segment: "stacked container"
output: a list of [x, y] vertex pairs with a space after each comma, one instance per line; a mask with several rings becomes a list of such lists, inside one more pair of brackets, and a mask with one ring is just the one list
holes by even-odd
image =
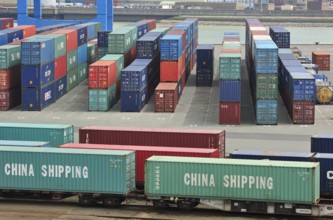
[[239, 33], [235, 32], [224, 32], [224, 38], [222, 48], [222, 52], [219, 58], [219, 76], [220, 81], [219, 90], [219, 124], [240, 124], [240, 120], [241, 84], [241, 53], [240, 38]]
[[330, 54], [328, 52], [320, 51], [316, 51], [312, 52], [312, 62], [317, 65], [319, 70], [329, 71], [330, 69]]
[[14, 19], [12, 18], [0, 18], [0, 30], [2, 30], [10, 28], [14, 26]]
[[196, 86], [209, 86], [211, 87], [213, 82], [214, 68], [214, 46], [212, 45], [207, 45], [201, 44], [203, 45], [198, 45], [197, 52], [197, 56], [196, 77]]
[[278, 48], [290, 48], [290, 32], [284, 28], [279, 26], [271, 26], [269, 30], [269, 34], [271, 37], [273, 41], [274, 41]]
[[2, 45], [6, 45], [6, 44], [21, 40], [22, 38], [23, 40], [23, 30], [19, 29], [11, 28], [6, 28], [8, 29], [1, 30], [0, 33], [0, 46]]
[[266, 30], [258, 19], [246, 19], [246, 60], [252, 93], [252, 97], [254, 105], [256, 117], [256, 124], [263, 125], [276, 125], [278, 122], [278, 49], [276, 45], [268, 35]]
[[21, 103], [21, 70], [20, 72], [21, 66], [21, 45], [4, 45], [0, 47], [0, 110], [4, 111], [13, 108]]
[[110, 29], [105, 31], [99, 31], [98, 33], [97, 40], [98, 52], [98, 56], [97, 54], [98, 59], [102, 58], [104, 56], [108, 53], [108, 41], [109, 33], [111, 33]]

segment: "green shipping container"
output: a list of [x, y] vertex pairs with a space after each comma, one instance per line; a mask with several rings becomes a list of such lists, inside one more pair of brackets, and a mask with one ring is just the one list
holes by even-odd
[[2, 147], [6, 146], [6, 147], [10, 146], [21, 147], [51, 147], [50, 142], [31, 141], [26, 141], [8, 140], [0, 140], [0, 146]]
[[99, 60], [103, 60], [116, 61], [116, 66], [117, 74], [116, 76], [118, 81], [121, 77], [121, 71], [124, 67], [124, 56], [121, 54], [108, 54], [104, 56]]
[[65, 192], [73, 192], [115, 194], [126, 194], [132, 191], [135, 187], [135, 153], [132, 151], [101, 151], [81, 149], [47, 148], [7, 147], [2, 147], [0, 150], [0, 164], [1, 168], [0, 175], [0, 185], [1, 189], [29, 190], [40, 191]]
[[79, 65], [78, 70], [78, 84], [79, 84], [85, 80], [87, 79], [88, 75], [88, 67], [87, 63], [83, 63]]
[[78, 67], [78, 53], [77, 49], [75, 49], [67, 53], [67, 72]]
[[94, 63], [97, 59], [96, 49], [96, 45], [94, 44], [87, 44], [87, 60], [88, 64], [90, 64]]
[[0, 140], [6, 140], [37, 141], [50, 142], [50, 147], [57, 147], [66, 143], [72, 143], [74, 140], [74, 129], [72, 125], [50, 124], [40, 124], [18, 123], [0, 123]]
[[74, 88], [78, 85], [78, 68], [74, 68], [76, 69], [73, 69], [68, 72], [67, 73], [67, 92], [68, 92]]
[[21, 63], [21, 45], [2, 45], [4, 46], [0, 46], [0, 69], [7, 69], [17, 65], [20, 65]]
[[279, 95], [278, 88], [278, 78], [277, 74], [256, 74], [256, 99], [274, 100], [278, 99]]
[[54, 39], [55, 43], [55, 59], [59, 58], [60, 57], [65, 55], [67, 51], [66, 50], [66, 35], [64, 34], [48, 34], [46, 35], [39, 35], [40, 38]]
[[305, 162], [286, 162], [280, 161], [258, 160], [224, 159], [198, 158], [180, 157], [154, 156], [146, 160], [145, 169], [145, 188], [147, 197], [161, 196], [194, 198], [205, 199], [227, 199], [251, 201], [279, 202], [309, 204], [316, 202], [320, 196], [320, 171], [319, 163]]
[[106, 48], [100, 47], [98, 49], [98, 60], [108, 54], [108, 48], [104, 47]]
[[112, 85], [107, 89], [89, 89], [89, 111], [107, 111], [117, 102], [116, 91], [116, 85], [115, 83]]
[[224, 53], [219, 56], [219, 67], [220, 79], [227, 80], [240, 80], [241, 72], [241, 54], [235, 53], [236, 54], [230, 53]]
[[108, 53], [124, 54], [124, 53], [128, 51], [136, 44], [137, 36], [137, 27], [133, 26], [126, 26], [115, 30], [110, 33], [109, 32], [108, 41]]

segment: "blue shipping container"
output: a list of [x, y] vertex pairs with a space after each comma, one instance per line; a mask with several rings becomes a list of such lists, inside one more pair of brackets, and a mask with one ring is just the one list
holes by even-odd
[[317, 153], [314, 157], [315, 162], [319, 162], [320, 164], [320, 191], [321, 195], [333, 196], [333, 172], [332, 168], [333, 160], [333, 154]]
[[197, 48], [197, 70], [198, 68], [207, 67], [214, 67], [214, 46], [210, 44], [199, 44]]
[[144, 88], [145, 88], [148, 82], [147, 71], [147, 66], [136, 66], [130, 65], [122, 70], [121, 73], [121, 91], [140, 91]]
[[84, 44], [79, 47], [78, 48], [78, 65], [83, 64], [81, 63], [86, 63], [87, 61], [88, 56], [87, 55], [87, 44]]
[[67, 93], [67, 77], [65, 74], [64, 76], [60, 78], [54, 82], [54, 94], [55, 100], [57, 100], [63, 96]]
[[147, 87], [146, 87], [140, 91], [121, 91], [121, 111], [124, 112], [140, 112], [141, 110], [144, 106], [147, 100]]
[[23, 30], [19, 29], [9, 28], [10, 29], [6, 29], [1, 31], [2, 33], [6, 33], [7, 35], [8, 43], [11, 43], [15, 41], [19, 41], [19, 40], [23, 39]]
[[22, 65], [21, 68], [21, 77], [22, 87], [40, 87], [50, 83], [54, 81], [55, 71], [54, 73], [55, 69], [54, 62], [53, 62], [41, 65]]
[[8, 35], [7, 34], [2, 32], [1, 30], [0, 33], [0, 46], [8, 44]]
[[[148, 22], [138, 21], [138, 22], [133, 23], [135, 24], [131, 24], [137, 27], [137, 38], [139, 39], [143, 36], [148, 32]], [[129, 26], [131, 26], [130, 24]]]
[[74, 26], [65, 27], [64, 29], [75, 30], [77, 31], [77, 39], [78, 47], [82, 45], [87, 43], [87, 27], [85, 26], [74, 25]]
[[250, 150], [237, 150], [232, 153], [230, 153], [230, 158], [241, 159], [248, 159], [261, 160], [266, 159], [270, 160], [291, 161], [310, 161], [314, 154], [315, 153], [299, 152], [286, 152], [270, 151]]
[[105, 31], [98, 31], [97, 38], [97, 42], [98, 48], [100, 47], [107, 48], [108, 46], [108, 37], [109, 33], [110, 33], [112, 32], [107, 30]]
[[197, 68], [196, 73], [196, 86], [210, 86], [211, 88], [213, 81], [213, 68], [211, 67], [207, 68]]
[[277, 100], [260, 100], [256, 101], [256, 123], [259, 125], [276, 125], [278, 122], [278, 105]]
[[326, 153], [332, 153], [333, 155], [333, 135], [313, 135], [311, 138], [311, 152]]
[[48, 63], [54, 61], [54, 49], [55, 51], [54, 44], [54, 39], [51, 39], [39, 38], [37, 39], [32, 39], [25, 41], [24, 40], [21, 44], [21, 51], [22, 49], [21, 55], [22, 59], [21, 63], [24, 65], [36, 65]]
[[222, 102], [240, 102], [241, 98], [241, 81], [239, 80], [220, 80], [219, 91], [219, 101]]
[[146, 35], [139, 39], [138, 39], [136, 43], [137, 47], [137, 58], [143, 59], [152, 58], [156, 56], [160, 51], [160, 39], [161, 35], [157, 35], [153, 36], [148, 35], [149, 33], [146, 34]]
[[160, 57], [161, 55], [161, 60], [178, 60], [179, 58], [182, 54], [182, 39], [180, 35], [165, 35], [161, 40], [161, 52]]
[[136, 59], [129, 65], [134, 66], [146, 66], [147, 68], [147, 82], [149, 82], [154, 78], [156, 74], [159, 74], [160, 66], [160, 60], [158, 56], [157, 56], [153, 58], [155, 59]]
[[86, 24], [81, 24], [76, 26], [82, 27], [86, 26], [87, 28], [87, 41], [92, 40], [97, 38], [96, 33], [95, 27], [95, 23], [84, 23]]
[[190, 28], [190, 24], [178, 24], [174, 26], [171, 30], [181, 30], [185, 31], [185, 34], [186, 38], [185, 36], [186, 40], [185, 38], [186, 45], [185, 46], [189, 44], [191, 42], [192, 38]]
[[155, 91], [155, 89], [160, 82], [160, 75], [158, 74], [154, 74], [153, 80], [152, 78], [148, 83], [147, 88], [148, 92], [148, 96], [146, 100], [146, 102], [147, 104], [149, 100], [152, 95], [154, 95]]
[[34, 87], [32, 88], [22, 87], [22, 110], [25, 111], [40, 111], [46, 107], [50, 105], [55, 101], [54, 92], [54, 84], [53, 82], [43, 87]]
[[289, 91], [294, 101], [316, 101], [316, 87], [314, 77], [309, 73], [305, 71], [306, 72], [293, 72], [289, 73]]
[[274, 44], [255, 44], [254, 57], [254, 64], [256, 72], [256, 73], [263, 74], [274, 74], [278, 73], [278, 49], [276, 45]]

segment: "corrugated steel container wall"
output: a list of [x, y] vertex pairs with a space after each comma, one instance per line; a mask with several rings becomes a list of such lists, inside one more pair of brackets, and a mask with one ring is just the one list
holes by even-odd
[[78, 46], [77, 35], [77, 31], [75, 30], [69, 30], [61, 29], [54, 32], [52, 33], [55, 34], [65, 34], [66, 36], [66, 46], [67, 52], [71, 51], [77, 48]]
[[183, 55], [177, 60], [179, 61], [161, 61], [160, 64], [160, 81], [163, 82], [178, 82], [179, 79], [185, 67], [185, 55], [183, 52]]
[[149, 19], [140, 20], [143, 22], [148, 22], [148, 31], [150, 31], [156, 28], [156, 20]]
[[77, 50], [78, 50], [78, 65], [82, 64], [87, 62], [87, 44], [82, 44], [84, 45], [79, 46]]
[[83, 26], [76, 25], [72, 26], [66, 27], [63, 29], [72, 30], [76, 30], [77, 38], [77, 47], [83, 46], [82, 45], [87, 43], [88, 38], [86, 37], [88, 37], [88, 33], [87, 33], [88, 31], [86, 26]]
[[293, 100], [296, 101], [315, 101], [316, 99], [316, 89], [314, 77], [309, 73], [307, 72], [291, 72], [289, 75], [289, 92], [291, 95]]
[[274, 151], [270, 151], [250, 150], [237, 150], [229, 154], [230, 158], [237, 159], [261, 160], [267, 159], [265, 160], [289, 161], [298, 161], [307, 162], [311, 161], [311, 160], [314, 155], [314, 153], [299, 152], [294, 152]]
[[322, 51], [315, 51], [313, 52], [312, 53], [312, 59], [313, 63], [318, 65], [319, 70], [324, 70], [329, 71], [330, 69], [330, 53]]
[[218, 158], [218, 151], [215, 149], [186, 148], [165, 147], [143, 146], [121, 145], [107, 145], [85, 144], [66, 144], [59, 147], [62, 148], [68, 148], [83, 149], [106, 150], [124, 150], [135, 151], [136, 158], [135, 163], [136, 161], [136, 181], [137, 185], [143, 185], [144, 181], [145, 169], [145, 161], [150, 157], [154, 155], [167, 156], [197, 157]]
[[52, 147], [57, 147], [63, 144], [70, 143], [74, 142], [74, 128], [72, 125], [50, 124], [41, 124], [19, 123], [0, 123], [0, 140], [12, 140], [39, 141], [50, 142]]
[[[1, 166], [7, 167], [7, 172], [3, 172], [0, 183], [1, 189], [32, 190], [70, 192], [98, 193], [115, 194], [126, 194], [135, 189], [135, 153], [131, 151], [98, 151], [78, 149], [42, 148], [20, 147], [0, 147]], [[34, 171], [33, 179], [30, 175], [22, 175], [18, 176], [11, 172], [11, 166], [20, 162], [22, 160], [25, 164], [20, 164], [20, 166], [26, 165]], [[106, 180], [112, 180], [106, 184], [105, 183]]]
[[279, 98], [278, 87], [278, 78], [277, 74], [256, 74], [256, 99], [263, 99], [270, 100], [268, 99], [276, 100]]
[[333, 154], [333, 135], [313, 135], [311, 138], [311, 152], [326, 153]]
[[220, 79], [229, 80], [239, 80], [241, 75], [241, 53], [222, 53], [219, 58], [219, 71]]
[[333, 182], [332, 177], [333, 173], [332, 170], [332, 166], [333, 154], [320, 153], [316, 153], [314, 157], [314, 161], [320, 163], [320, 191], [321, 195], [328, 196], [332, 196], [333, 194]]
[[90, 64], [96, 61], [97, 59], [97, 45], [95, 44], [89, 44], [88, 42], [87, 47], [87, 63]]
[[55, 59], [56, 59], [62, 56], [66, 55], [66, 35], [64, 34], [48, 34], [46, 35], [42, 35], [41, 38], [54, 39], [55, 46]]
[[0, 46], [0, 67], [1, 69], [5, 69], [10, 68], [14, 66], [22, 64], [21, 63], [21, 46], [19, 45], [3, 45], [5, 46]]
[[51, 62], [46, 64], [40, 65], [22, 65], [21, 68], [21, 77], [22, 87], [40, 87], [48, 84], [54, 81], [54, 71], [55, 69], [54, 62]]
[[89, 79], [88, 84], [89, 88], [109, 88], [111, 84], [115, 83], [116, 81], [116, 61], [103, 60], [99, 60], [89, 66]]
[[68, 52], [67, 55], [67, 72], [69, 72], [69, 71], [74, 69], [78, 67], [78, 49], [74, 49], [74, 50]]
[[78, 68], [78, 84], [79, 84], [85, 80], [87, 79], [88, 75], [88, 67], [87, 63], [83, 63], [79, 65]]
[[137, 49], [137, 58], [143, 58], [141, 59], [148, 58], [152, 58], [156, 56], [160, 51], [160, 46], [161, 36], [163, 35], [157, 35], [149, 34], [150, 32], [141, 38], [136, 41]]
[[256, 123], [259, 125], [274, 125], [278, 124], [278, 105], [277, 100], [257, 100], [256, 103]]
[[54, 90], [54, 94], [55, 100], [57, 100], [67, 93], [67, 76], [65, 75], [60, 78], [56, 80], [55, 79], [54, 85], [55, 89]]
[[11, 146], [18, 147], [51, 147], [50, 142], [46, 142], [30, 141], [25, 141], [7, 140], [0, 140], [0, 146], [3, 147], [7, 147]]
[[138, 39], [145, 35], [148, 31], [148, 23], [146, 22], [139, 21], [137, 22], [133, 23], [135, 24], [131, 24], [128, 26], [136, 26], [137, 28], [137, 37]]
[[218, 149], [219, 153], [219, 157], [223, 158], [225, 154], [225, 130], [207, 130], [185, 129], [148, 128], [138, 128], [102, 127], [92, 126], [90, 127], [84, 127], [79, 129], [79, 142], [82, 143], [106, 144], [127, 145], [156, 146], [182, 147], [191, 148], [201, 148]]
[[86, 23], [77, 25], [75, 25], [80, 27], [82, 26], [86, 26], [87, 28], [87, 41], [92, 40], [97, 38], [97, 32], [101, 29], [100, 25], [102, 25], [98, 22], [90, 22]]
[[159, 83], [155, 90], [155, 112], [174, 112], [178, 102], [178, 87], [177, 83]]
[[67, 71], [67, 55], [65, 55], [63, 56], [58, 58], [54, 60], [54, 79], [57, 80], [65, 75], [66, 75]]
[[5, 33], [0, 32], [0, 46], [1, 46], [5, 45], [9, 43], [8, 40], [8, 35]]
[[13, 27], [14, 25], [14, 19], [12, 18], [0, 18], [0, 30], [2, 30]]
[[24, 65], [35, 65], [48, 63], [54, 61], [54, 39], [45, 39], [39, 38], [37, 39], [32, 39], [25, 41], [22, 42], [21, 47], [22, 50], [21, 55], [22, 58], [21, 63]]
[[7, 35], [8, 43], [10, 43], [21, 40], [22, 38], [23, 40], [23, 31], [19, 29], [9, 28], [1, 31], [2, 33], [6, 33]]
[[[190, 198], [225, 199], [252, 201], [283, 202], [288, 203], [313, 204], [320, 198], [320, 185], [319, 181], [320, 169], [319, 163], [301, 162], [289, 162], [258, 160], [221, 159], [207, 158], [165, 157], [159, 156], [153, 156], [146, 161], [145, 174], [146, 172], [145, 185], [145, 189], [147, 197], [162, 196], [173, 196]], [[302, 173], [305, 175], [298, 175]]]
[[175, 28], [176, 27], [173, 27], [173, 28], [167, 32], [167, 34], [168, 36], [173, 35], [177, 35], [181, 36], [182, 40], [182, 50], [184, 50], [188, 44], [187, 39], [187, 33], [182, 29], [184, 28], [180, 28], [172, 29]]
[[122, 70], [121, 73], [121, 91], [140, 91], [147, 86], [148, 81], [147, 72], [147, 66], [136, 66], [130, 65]]
[[196, 75], [196, 86], [209, 86], [211, 87], [213, 83], [213, 76], [214, 74], [213, 69], [212, 67], [202, 68], [198, 68], [197, 66]]
[[23, 35], [22, 38], [23, 40], [23, 38], [27, 38], [31, 36], [36, 35], [36, 26], [34, 25], [20, 25], [15, 27], [12, 29], [17, 29], [22, 30]]
[[40, 111], [55, 102], [54, 91], [54, 84], [53, 82], [49, 84], [42, 87], [29, 87], [31, 88], [26, 87], [22, 87], [22, 110], [25, 111]]
[[89, 101], [88, 108], [89, 106], [89, 111], [107, 111], [115, 104], [117, 100], [116, 93], [116, 83], [115, 83], [112, 85], [107, 89], [89, 89]]
[[117, 71], [116, 77], [118, 81], [121, 77], [121, 71], [124, 67], [125, 66], [124, 55], [120, 54], [108, 54], [104, 56], [99, 60], [103, 60], [116, 61], [116, 73]]
[[21, 67], [19, 64], [8, 69], [0, 69], [0, 90], [4, 90], [19, 86], [21, 85]]
[[102, 47], [98, 47], [97, 49], [98, 51], [97, 60], [98, 60], [108, 54], [108, 48], [106, 47], [107, 48]]
[[148, 91], [146, 86], [145, 88], [140, 91], [121, 91], [121, 112], [140, 112], [142, 108], [143, 108], [147, 101]]
[[2, 111], [6, 111], [16, 106], [21, 104], [21, 87], [15, 87], [10, 89], [4, 90], [0, 90], [0, 110]]
[[181, 56], [183, 51], [182, 38], [180, 35], [165, 35], [161, 40], [161, 60], [171, 61], [174, 60], [178, 60]]
[[197, 70], [199, 66], [200, 67], [213, 67], [214, 65], [214, 47], [213, 45], [209, 45], [199, 44], [197, 50]]
[[123, 54], [128, 51], [132, 48], [132, 46], [136, 44], [137, 36], [137, 27], [133, 26], [131, 26], [125, 27], [127, 26], [114, 30], [113, 32], [109, 33], [108, 40], [108, 52], [110, 53]]
[[220, 102], [219, 105], [219, 123], [222, 124], [226, 124], [239, 125], [241, 120], [241, 116], [240, 111], [241, 113], [241, 107], [240, 102]]
[[105, 30], [107, 31], [98, 31], [97, 41], [98, 43], [97, 42], [98, 47], [108, 47], [108, 36], [111, 31]]
[[154, 79], [155, 75], [159, 75], [160, 65], [160, 61], [159, 56], [156, 56], [152, 59], [136, 59], [129, 65], [134, 66], [146, 66], [147, 68], [147, 81], [148, 83], [151, 82], [152, 79]]
[[73, 69], [68, 72], [67, 71], [66, 77], [67, 75], [67, 92], [68, 92], [74, 88], [78, 85], [78, 68], [75, 68]]
[[219, 93], [220, 94], [219, 97], [220, 102], [240, 102], [241, 98], [241, 82], [238, 80], [220, 80]]

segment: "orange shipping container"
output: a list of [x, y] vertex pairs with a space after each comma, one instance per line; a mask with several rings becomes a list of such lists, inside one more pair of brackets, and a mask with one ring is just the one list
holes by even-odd
[[315, 51], [313, 52], [312, 53], [312, 62], [317, 65], [319, 70], [325, 70], [329, 71], [330, 69], [330, 54], [328, 52], [320, 51]]
[[178, 102], [178, 84], [176, 83], [164, 83], [162, 82], [156, 87], [155, 92], [155, 112], [174, 112]]
[[179, 58], [177, 62], [171, 61], [161, 61], [160, 66], [160, 81], [163, 82], [178, 82], [182, 73], [185, 67], [185, 53], [183, 52], [182, 56]]
[[116, 62], [114, 61], [100, 60], [89, 66], [89, 70], [88, 87], [91, 88], [109, 88], [111, 84], [115, 83], [116, 81]]
[[22, 25], [14, 27], [14, 29], [21, 29], [23, 32], [23, 38], [27, 38], [31, 36], [36, 35], [36, 26], [32, 25]]

